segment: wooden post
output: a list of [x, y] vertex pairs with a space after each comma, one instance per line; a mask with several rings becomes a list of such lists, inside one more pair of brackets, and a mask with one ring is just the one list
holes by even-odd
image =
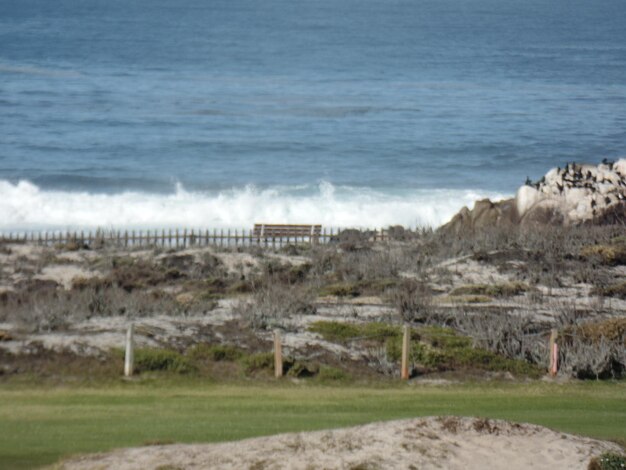
[[552, 377], [556, 376], [558, 371], [558, 346], [556, 342], [558, 335], [558, 329], [552, 329], [549, 344], [549, 362], [550, 366], [549, 371]]
[[134, 345], [133, 343], [134, 337], [134, 325], [131, 323], [128, 328], [126, 338], [126, 350], [125, 357], [124, 374], [127, 378], [133, 375], [134, 358], [134, 353], [133, 349]]
[[274, 361], [275, 377], [279, 378], [283, 376], [283, 369], [282, 352], [280, 330], [274, 330]]
[[409, 353], [410, 333], [410, 329], [408, 325], [405, 325], [403, 329], [402, 353], [401, 374], [401, 380], [409, 380], [409, 368], [408, 364], [409, 360]]

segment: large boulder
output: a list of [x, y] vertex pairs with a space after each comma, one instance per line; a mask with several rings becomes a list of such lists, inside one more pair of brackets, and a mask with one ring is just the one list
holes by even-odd
[[476, 202], [473, 209], [463, 208], [441, 229], [455, 233], [496, 226], [561, 225], [602, 224], [624, 223], [626, 219], [626, 159], [621, 159], [616, 162], [604, 161], [597, 166], [572, 163], [568, 163], [565, 168], [553, 168], [539, 181], [535, 183], [529, 181], [517, 191], [515, 198], [494, 202], [487, 199]]

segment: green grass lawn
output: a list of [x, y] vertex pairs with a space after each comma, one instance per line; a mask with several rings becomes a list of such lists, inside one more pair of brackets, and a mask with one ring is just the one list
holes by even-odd
[[482, 383], [447, 386], [375, 386], [339, 385], [335, 386], [279, 384], [242, 384], [218, 385], [182, 378], [179, 385], [168, 379], [139, 383], [116, 383], [95, 387], [59, 387], [9, 384], [0, 385], [0, 469], [29, 468], [54, 462], [68, 455], [157, 442], [216, 442], [284, 432], [310, 430], [355, 425], [374, 421], [432, 415], [469, 415], [535, 423], [562, 431], [626, 442], [626, 383], [590, 383], [551, 384], [536, 382], [523, 384], [505, 383]]

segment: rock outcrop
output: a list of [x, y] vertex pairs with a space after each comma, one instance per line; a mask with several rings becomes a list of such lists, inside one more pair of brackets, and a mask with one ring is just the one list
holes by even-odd
[[597, 166], [585, 164], [568, 163], [563, 169], [557, 168], [551, 169], [540, 181], [532, 183], [529, 179], [517, 192], [515, 198], [494, 202], [487, 199], [476, 202], [472, 211], [465, 207], [441, 228], [456, 233], [495, 226], [545, 225], [549, 224], [566, 225], [626, 223], [626, 159], [621, 159], [616, 162], [605, 160]]

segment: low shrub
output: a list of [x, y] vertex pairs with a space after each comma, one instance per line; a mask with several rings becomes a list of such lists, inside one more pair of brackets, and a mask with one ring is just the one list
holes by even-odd
[[405, 280], [399, 284], [392, 294], [391, 299], [397, 309], [400, 316], [405, 322], [425, 322], [432, 312], [432, 292], [426, 283], [413, 280]]
[[614, 297], [626, 300], [626, 281], [621, 283], [615, 284], [605, 287], [596, 287], [591, 290], [590, 294], [595, 295], [609, 297]]
[[467, 285], [458, 287], [453, 290], [449, 295], [456, 296], [480, 296], [503, 297], [509, 297], [523, 294], [531, 290], [529, 286], [520, 282], [511, 282], [513, 283], [497, 284], [490, 285], [486, 284]]
[[322, 296], [353, 297], [361, 296], [361, 286], [357, 283], [349, 283], [345, 282], [343, 283], [339, 283], [323, 286], [320, 292], [321, 297]]
[[611, 266], [626, 264], [626, 243], [621, 242], [618, 238], [618, 243], [592, 245], [584, 247], [581, 251], [581, 257], [590, 260], [596, 260], [603, 264]]
[[180, 373], [189, 373], [194, 369], [188, 359], [176, 351], [165, 349], [147, 348], [135, 349], [135, 363], [136, 367], [139, 372], [154, 371], [164, 371]]
[[610, 452], [606, 452], [598, 456], [593, 458], [590, 462], [588, 466], [588, 470], [624, 470], [626, 467], [626, 456], [619, 454]]
[[598, 342], [603, 337], [611, 341], [622, 341], [626, 347], [626, 318], [614, 318], [595, 322], [585, 323], [577, 327], [575, 333], [592, 342]]
[[280, 328], [290, 331], [296, 328], [295, 316], [302, 315], [313, 315], [317, 312], [314, 304], [315, 296], [310, 290], [297, 285], [290, 286], [270, 284], [257, 289], [249, 299], [243, 300], [236, 305], [235, 310], [253, 329], [258, 330]]
[[469, 304], [488, 303], [493, 301], [493, 298], [485, 295], [450, 295], [448, 296], [440, 297], [436, 298], [437, 303], [444, 303], [465, 304]]
[[199, 344], [194, 346], [187, 351], [187, 355], [194, 360], [205, 360], [217, 362], [224, 361], [235, 361], [240, 359], [246, 354], [242, 350], [234, 346], [222, 344], [213, 345], [203, 344]]
[[[433, 326], [428, 326], [417, 330], [412, 336], [412, 341], [409, 356], [409, 361], [431, 370], [439, 370], [472, 369], [496, 372], [509, 372], [515, 375], [538, 377], [544, 372], [538, 367], [523, 360], [510, 359], [485, 349], [473, 347], [471, 338], [460, 335], [453, 329]], [[387, 357], [396, 362], [401, 359], [401, 337], [387, 338], [386, 347]]]
[[241, 363], [243, 367], [245, 372], [249, 374], [255, 372], [273, 370], [274, 366], [274, 353], [259, 353], [245, 356], [241, 357]]
[[320, 368], [318, 364], [316, 364], [288, 359], [284, 361], [284, 368], [287, 372], [287, 376], [299, 378], [313, 377], [319, 373]]
[[360, 324], [330, 321], [319, 321], [311, 324], [308, 329], [312, 332], [320, 334], [325, 340], [336, 342], [344, 342], [355, 338], [374, 339], [383, 342], [386, 337], [393, 337], [401, 335], [401, 331], [400, 327], [378, 322], [373, 322]]

